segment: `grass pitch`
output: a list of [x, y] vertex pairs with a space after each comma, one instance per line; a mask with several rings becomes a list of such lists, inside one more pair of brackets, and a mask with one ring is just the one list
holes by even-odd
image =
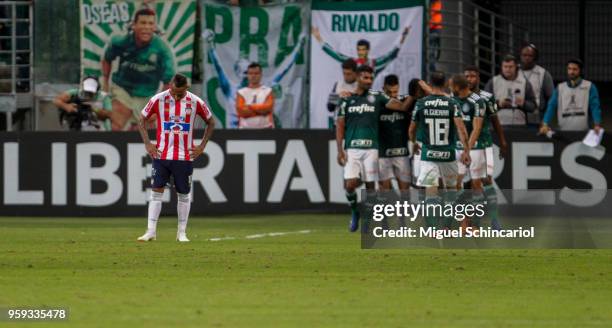
[[[147, 220], [131, 218], [0, 218], [0, 307], [69, 307], [70, 320], [44, 326], [111, 327], [210, 327], [275, 327], [290, 326], [369, 327], [446, 326], [481, 327], [568, 326], [609, 326], [612, 319], [612, 250], [443, 250], [433, 249], [389, 250], [361, 250], [358, 234], [347, 233], [347, 216], [325, 215], [269, 216], [206, 218], [191, 218], [188, 232], [192, 243], [182, 244], [175, 242], [176, 218], [161, 218], [156, 242], [138, 243], [134, 240], [144, 232]], [[18, 328], [42, 323], [0, 323]], [[271, 232], [296, 232], [284, 235], [270, 235]], [[225, 238], [215, 242], [210, 238]]]

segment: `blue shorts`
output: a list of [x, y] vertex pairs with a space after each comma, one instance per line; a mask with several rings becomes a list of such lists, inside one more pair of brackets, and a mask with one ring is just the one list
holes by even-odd
[[190, 161], [166, 160], [154, 159], [152, 165], [152, 188], [164, 188], [168, 183], [171, 175], [173, 175], [176, 192], [183, 194], [188, 194], [190, 191], [192, 178], [193, 168], [192, 162]]

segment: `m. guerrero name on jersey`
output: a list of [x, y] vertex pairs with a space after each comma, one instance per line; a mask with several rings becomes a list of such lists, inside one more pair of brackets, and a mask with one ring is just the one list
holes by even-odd
[[460, 117], [459, 107], [456, 101], [445, 96], [431, 95], [417, 101], [412, 118], [417, 123], [417, 140], [422, 140], [421, 159], [425, 161], [449, 162], [455, 160], [455, 127], [452, 121], [455, 117]]

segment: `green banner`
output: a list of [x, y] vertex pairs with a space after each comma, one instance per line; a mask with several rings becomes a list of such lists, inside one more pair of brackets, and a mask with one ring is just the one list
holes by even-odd
[[132, 120], [143, 107], [149, 97], [158, 92], [163, 85], [167, 84], [175, 73], [182, 73], [191, 79], [193, 62], [193, 50], [196, 16], [196, 2], [191, 0], [157, 1], [125, 1], [81, 0], [80, 7], [81, 41], [81, 76], [95, 75], [100, 78], [104, 91], [110, 92], [114, 98], [114, 111], [119, 103], [133, 112]]
[[385, 76], [393, 74], [399, 78], [399, 94], [407, 94], [409, 81], [414, 78], [421, 78], [423, 42], [424, 1], [406, 0], [390, 2], [384, 1], [333, 2], [314, 1], [311, 14], [312, 32], [310, 55], [310, 107], [309, 120], [311, 128], [332, 128], [335, 119], [333, 99], [337, 99], [339, 91], [352, 91], [355, 86], [354, 75], [345, 75], [341, 65], [346, 60], [353, 59], [357, 65], [370, 65], [376, 74], [372, 89], [381, 91]]
[[236, 128], [238, 123], [235, 101], [237, 91], [246, 85], [246, 69], [250, 62], [257, 62], [262, 66], [263, 74], [262, 84], [272, 88], [274, 97], [274, 119], [276, 128], [305, 128], [307, 124], [307, 113], [304, 109], [306, 96], [304, 86], [307, 69], [304, 47], [309, 27], [308, 15], [309, 9], [306, 3], [242, 7], [226, 5], [212, 0], [202, 1], [203, 17], [202, 29], [204, 80], [204, 95], [221, 125], [227, 128]]

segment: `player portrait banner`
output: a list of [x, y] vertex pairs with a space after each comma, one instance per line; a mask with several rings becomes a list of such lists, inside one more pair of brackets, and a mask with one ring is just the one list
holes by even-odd
[[307, 113], [304, 109], [305, 103], [304, 87], [307, 67], [304, 46], [308, 35], [309, 25], [308, 15], [309, 9], [306, 2], [274, 5], [237, 7], [211, 0], [204, 0], [202, 4], [203, 15], [202, 30], [204, 79], [203, 94], [221, 126], [227, 128], [236, 128], [238, 123], [235, 106], [236, 92], [247, 84], [246, 71], [250, 62], [258, 62], [262, 67], [263, 73], [262, 84], [272, 88], [275, 100], [274, 111], [274, 119], [276, 128], [307, 128]]
[[[154, 96], [156, 88], [177, 72], [192, 78], [194, 40], [196, 16], [196, 0], [156, 0], [131, 1], [109, 0], [80, 0], [81, 66], [82, 76], [93, 75], [102, 77], [101, 61], [106, 60], [112, 65], [112, 82], [119, 85], [131, 96], [143, 98]], [[155, 16], [152, 33], [145, 31], [145, 43], [151, 43], [147, 50], [135, 45], [134, 17], [137, 10], [150, 8]], [[152, 88], [137, 87], [152, 84]]]
[[[400, 79], [400, 94], [407, 94], [409, 81], [413, 78], [421, 78], [422, 68], [422, 52], [424, 1], [400, 0], [396, 1], [374, 1], [342, 2], [312, 1], [311, 22], [312, 26], [310, 70], [310, 128], [328, 128], [332, 125], [333, 113], [328, 112], [327, 105], [328, 96], [332, 91], [336, 82], [343, 81], [341, 63], [351, 57], [359, 64], [366, 64], [372, 67], [375, 73], [374, 89], [381, 91], [384, 77], [389, 74], [396, 74]], [[357, 45], [362, 39], [370, 45], [358, 52]]]
[[[0, 136], [0, 215], [19, 216], [145, 216], [151, 177], [151, 162], [137, 133], [21, 132], [17, 133], [3, 132]], [[195, 216], [223, 214], [253, 214], [291, 212], [324, 212], [349, 213], [343, 188], [342, 169], [337, 163], [336, 145], [333, 133], [327, 130], [301, 130], [224, 130], [216, 132], [206, 148], [204, 156], [195, 161], [192, 182], [193, 201], [192, 212]], [[582, 197], [581, 206], [599, 206], [602, 200], [597, 191], [612, 189], [612, 158], [606, 150], [612, 147], [612, 135], [605, 135], [601, 147], [592, 148], [581, 143], [584, 133], [557, 132], [558, 137], [552, 141], [521, 130], [507, 132], [511, 152], [508, 158], [496, 162], [494, 174], [496, 185], [499, 189], [529, 190], [529, 197], [522, 197], [533, 205], [552, 206], [556, 196], [542, 189], [560, 190], [559, 195], [575, 194], [572, 198]], [[165, 191], [165, 200], [175, 202], [176, 193], [171, 189]], [[175, 206], [163, 206], [164, 215], [174, 215]], [[505, 205], [514, 205], [515, 197], [506, 199]]]

